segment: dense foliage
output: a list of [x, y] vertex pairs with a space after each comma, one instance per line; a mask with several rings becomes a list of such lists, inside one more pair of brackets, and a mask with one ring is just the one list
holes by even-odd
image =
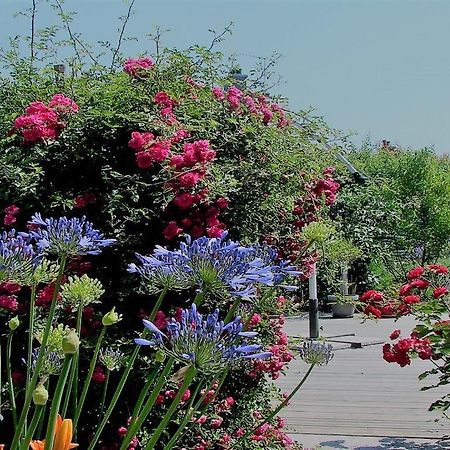
[[[408, 271], [405, 282], [395, 295], [387, 294], [372, 290], [365, 293], [361, 298], [366, 304], [365, 312], [371, 317], [380, 318], [385, 308], [389, 308], [389, 312], [399, 317], [407, 315], [413, 316], [417, 322], [414, 329], [405, 333], [399, 329], [394, 330], [390, 336], [391, 343], [386, 343], [383, 347], [383, 359], [390, 363], [395, 363], [403, 367], [411, 364], [414, 358], [418, 358], [432, 362], [433, 366], [418, 377], [422, 380], [430, 377], [432, 381], [430, 385], [421, 389], [425, 390], [448, 385], [450, 378], [449, 365], [450, 345], [450, 322], [447, 317], [450, 311], [449, 298], [449, 270], [446, 266], [434, 264], [423, 266], [418, 266]], [[450, 395], [446, 394], [430, 406], [430, 410], [440, 410], [448, 419], [448, 410], [450, 406]]]
[[377, 286], [383, 289], [402, 281], [404, 273], [410, 268], [418, 264], [423, 265], [444, 260], [448, 256], [450, 229], [450, 170], [448, 158], [439, 156], [427, 149], [413, 151], [390, 146], [386, 141], [381, 147], [368, 146], [350, 153], [349, 157], [352, 162], [368, 179], [364, 186], [344, 183], [335, 210], [335, 215], [341, 224], [345, 236], [357, 245], [364, 253], [365, 261], [371, 271], [361, 268], [367, 284]]
[[[77, 424], [77, 442], [86, 447], [92, 436], [92, 424], [98, 423], [121, 375], [120, 367], [131, 359], [130, 339], [142, 328], [141, 320], [152, 316], [158, 293], [126, 272], [136, 253], [147, 254], [158, 244], [176, 247], [182, 235], [220, 237], [225, 229], [245, 243], [262, 241], [283, 246], [280, 255], [307, 269], [313, 255], [308, 254], [309, 242], [302, 237], [300, 249], [293, 247], [306, 223], [316, 222], [334, 200], [339, 185], [328, 167], [333, 155], [322, 146], [330, 132], [321, 121], [305, 114], [293, 115], [264, 93], [230, 85], [215, 54], [197, 48], [197, 54], [168, 50], [158, 56], [156, 65], [149, 57], [126, 60], [121, 70], [93, 67], [82, 72], [72, 65], [72, 76], [64, 76], [50, 69], [36, 70], [25, 59], [10, 65], [10, 73], [0, 77], [0, 154], [1, 176], [0, 199], [4, 208], [3, 222], [6, 229], [25, 229], [32, 214], [39, 210], [45, 216], [87, 216], [101, 231], [117, 240], [115, 247], [96, 257], [72, 253], [62, 280], [62, 293], [93, 297], [93, 292], [102, 293], [101, 301], [85, 302], [79, 311], [58, 309], [60, 322], [79, 329], [83, 342], [79, 358], [80, 381], [90, 369], [92, 351], [102, 329], [102, 316], [114, 306], [124, 318], [105, 336], [103, 354], [92, 371], [92, 383], [84, 412]], [[283, 432], [284, 420], [274, 417], [257, 429], [257, 425], [273, 411], [270, 399], [280, 394], [269, 379], [277, 379], [293, 356], [282, 328], [285, 311], [290, 309], [291, 299], [270, 288], [251, 304], [235, 305], [248, 328], [259, 333], [261, 346], [272, 353], [270, 358], [230, 370], [219, 393], [220, 376], [203, 394], [208, 398], [188, 433], [183, 434], [179, 444], [198, 450], [226, 445], [232, 439], [239, 441], [232, 445], [244, 448], [291, 448], [295, 446]], [[130, 413], [155, 363], [151, 355], [139, 356], [121, 398], [102, 435], [100, 448], [117, 448], [127, 432]], [[5, 325], [16, 313], [22, 325], [29, 320], [29, 288], [4, 282], [1, 299], [2, 340], [13, 334]], [[191, 286], [185, 293], [171, 288], [154, 314], [155, 325], [165, 331], [170, 317], [191, 304], [196, 290]], [[138, 438], [142, 442], [148, 442], [168, 409], [180, 385], [173, 379], [163, 388]], [[24, 399], [26, 368], [21, 360], [28, 346], [23, 334], [14, 332], [15, 345], [19, 350], [8, 360], [12, 368], [10, 383], [4, 389], [14, 383], [19, 406]], [[36, 286], [36, 319], [42, 324], [49, 308], [59, 296], [54, 278]], [[234, 303], [229, 296], [209, 294], [204, 299], [205, 312], [220, 306], [224, 312]], [[161, 439], [167, 444], [168, 436], [182, 420], [184, 412], [182, 407]], [[124, 363], [111, 364], [119, 346]], [[40, 336], [32, 342], [38, 348]], [[133, 436], [132, 449], [139, 442]], [[254, 433], [239, 439], [254, 428]]]

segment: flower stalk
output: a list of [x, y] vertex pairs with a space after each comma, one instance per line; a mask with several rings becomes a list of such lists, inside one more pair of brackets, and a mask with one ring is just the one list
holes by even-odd
[[174, 363], [174, 358], [169, 358], [164, 368], [157, 379], [150, 395], [143, 408], [139, 413], [138, 416], [133, 418], [126, 434], [121, 445], [120, 450], [125, 450], [129, 445], [131, 441], [147, 418], [151, 411], [161, 390], [166, 382], [167, 375], [169, 375]]
[[[90, 445], [87, 450], [92, 450], [96, 444], [113, 411], [118, 400], [122, 392], [140, 350], [140, 346], [136, 346], [131, 356], [113, 395], [101, 422], [98, 427]], [[168, 292], [168, 288], [166, 286], [161, 292], [153, 308], [149, 318], [150, 320], [154, 320], [162, 302]], [[142, 336], [143, 338], [146, 334], [146, 330], [143, 331]]]
[[146, 445], [145, 450], [152, 450], [158, 442], [160, 437], [164, 430], [167, 426], [170, 421], [184, 394], [197, 374], [197, 370], [194, 366], [190, 366], [187, 371], [184, 378], [182, 385], [173, 401], [158, 426], [156, 430], [154, 431], [150, 440]]
[[62, 398], [69, 373], [73, 360], [75, 354], [67, 354], [65, 358], [54, 394], [51, 407], [46, 435], [45, 444], [45, 450], [52, 450], [55, 437], [55, 428]]
[[29, 410], [31, 404], [33, 391], [37, 384], [44, 360], [45, 351], [53, 321], [56, 309], [57, 299], [61, 284], [67, 260], [67, 255], [63, 255], [60, 259], [59, 272], [56, 280], [50, 308], [37, 359], [32, 378], [26, 389], [25, 398], [20, 417], [14, 437], [11, 446], [11, 450], [17, 450], [23, 431], [25, 423]]
[[93, 373], [95, 369], [97, 362], [99, 353], [107, 327], [103, 326], [99, 335], [92, 359], [90, 364], [89, 369], [78, 404], [77, 404], [74, 416], [73, 423], [74, 430], [76, 430], [79, 419], [86, 399], [87, 393], [89, 389], [92, 378]]
[[316, 364], [311, 364], [309, 368], [301, 380], [288, 396], [265, 418], [255, 427], [236, 440], [235, 443], [247, 438], [254, 434], [259, 428], [272, 420], [290, 401], [304, 384], [311, 373]]
[[14, 429], [18, 428], [17, 427], [17, 411], [15, 397], [14, 387], [12, 379], [11, 366], [11, 362], [12, 342], [14, 331], [10, 330], [8, 337], [7, 344], [7, 358], [6, 362], [7, 376], [9, 397], [10, 399], [11, 411], [13, 419]]

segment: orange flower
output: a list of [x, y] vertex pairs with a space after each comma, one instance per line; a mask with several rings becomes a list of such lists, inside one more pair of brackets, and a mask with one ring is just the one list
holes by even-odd
[[[71, 443], [72, 438], [73, 434], [73, 427], [71, 419], [63, 419], [59, 414], [58, 416], [55, 428], [55, 438], [53, 448], [53, 450], [69, 450], [78, 447], [78, 444]], [[45, 440], [42, 441], [36, 440], [31, 442], [29, 447], [33, 450], [44, 450], [45, 446]]]

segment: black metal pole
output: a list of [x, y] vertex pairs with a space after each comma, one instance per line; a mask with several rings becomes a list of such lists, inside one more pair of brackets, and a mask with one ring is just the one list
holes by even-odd
[[309, 323], [310, 339], [317, 339], [319, 336], [319, 310], [318, 305], [317, 282], [317, 273], [316, 264], [314, 264], [313, 269], [311, 275], [309, 279]]
[[309, 334], [311, 339], [317, 339], [319, 336], [319, 316], [318, 299], [310, 299], [309, 302]]

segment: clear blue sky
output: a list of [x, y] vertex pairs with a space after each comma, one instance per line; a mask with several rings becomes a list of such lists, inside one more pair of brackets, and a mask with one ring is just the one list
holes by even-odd
[[[372, 140], [387, 139], [410, 147], [434, 146], [439, 153], [450, 153], [450, 0], [181, 0], [138, 0], [128, 31], [141, 38], [140, 44], [128, 43], [123, 48], [131, 55], [144, 52], [150, 43], [142, 37], [157, 25], [172, 30], [163, 40], [167, 45], [183, 48], [196, 43], [205, 44], [210, 41], [209, 28], [220, 30], [232, 20], [235, 24], [233, 33], [220, 48], [226, 54], [236, 53], [265, 56], [276, 50], [284, 56], [277, 67], [285, 82], [277, 91], [289, 98], [292, 109], [301, 109], [311, 106], [334, 127], [344, 130], [355, 130], [358, 134], [357, 142], [369, 135]], [[121, 0], [65, 0], [66, 8], [78, 11], [73, 27], [89, 41], [115, 39], [118, 25], [117, 18], [127, 9]], [[12, 19], [12, 12], [29, 7], [31, 0], [0, 0], [0, 46], [5, 46], [7, 37], [25, 31], [27, 24], [23, 18]], [[39, 0], [38, 26], [50, 25], [55, 16], [45, 1]], [[242, 56], [240, 61], [244, 71], [256, 62], [251, 58]]]

